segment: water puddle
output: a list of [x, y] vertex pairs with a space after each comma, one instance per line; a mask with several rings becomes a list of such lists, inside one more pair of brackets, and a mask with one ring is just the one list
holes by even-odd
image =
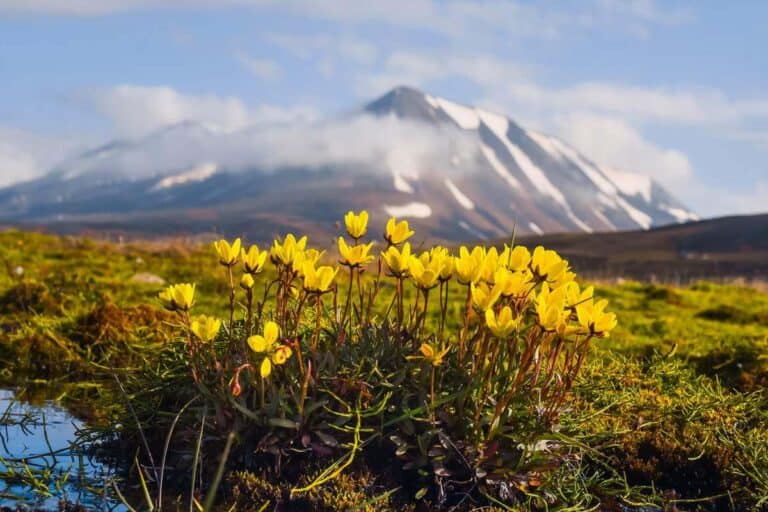
[[[89, 456], [81, 435], [82, 423], [52, 401], [36, 405], [19, 400], [13, 391], [0, 389], [0, 508], [28, 510], [97, 510], [121, 512], [128, 510], [113, 497], [111, 482], [113, 474], [110, 468]], [[64, 508], [63, 503], [68, 503], [71, 508]]]

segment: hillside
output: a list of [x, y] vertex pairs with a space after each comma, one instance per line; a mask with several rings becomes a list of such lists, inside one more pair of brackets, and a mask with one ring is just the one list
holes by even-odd
[[702, 277], [740, 277], [764, 279], [768, 276], [768, 214], [746, 216], [732, 216], [658, 228], [647, 231], [634, 231], [611, 233], [581, 234], [556, 234], [533, 237], [522, 237], [520, 242], [527, 245], [541, 244], [557, 251], [567, 257], [578, 271], [600, 276], [624, 276], [646, 280], [655, 278], [666, 281], [680, 280], [685, 281]]

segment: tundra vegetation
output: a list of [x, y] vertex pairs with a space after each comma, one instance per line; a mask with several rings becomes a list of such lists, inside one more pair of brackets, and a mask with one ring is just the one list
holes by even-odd
[[486, 247], [421, 247], [406, 221], [391, 220], [370, 237], [367, 212], [350, 212], [344, 219], [345, 234], [323, 247], [312, 248], [306, 238], [287, 235], [262, 248], [222, 239], [212, 244], [116, 244], [14, 231], [0, 233], [4, 273], [0, 278], [0, 380], [29, 398], [52, 395], [92, 426], [87, 438], [98, 442], [100, 456], [118, 459], [121, 468], [114, 486], [132, 510], [545, 510], [759, 510], [768, 504], [768, 402], [764, 388], [768, 377], [768, 295], [749, 288], [702, 282], [683, 288], [629, 282], [608, 285], [583, 283], [556, 252], [509, 243]]

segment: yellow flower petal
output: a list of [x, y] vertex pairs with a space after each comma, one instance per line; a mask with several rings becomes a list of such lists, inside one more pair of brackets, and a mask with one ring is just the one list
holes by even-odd
[[264, 337], [260, 335], [253, 335], [248, 338], [247, 342], [249, 346], [254, 352], [261, 353], [266, 352], [268, 348], [268, 344]]
[[264, 358], [261, 365], [260, 366], [260, 376], [263, 378], [267, 378], [271, 373], [272, 369], [272, 365], [269, 358]]

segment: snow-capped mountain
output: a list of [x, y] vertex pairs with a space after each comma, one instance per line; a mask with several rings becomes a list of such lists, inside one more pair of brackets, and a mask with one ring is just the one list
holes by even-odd
[[445, 240], [504, 237], [511, 234], [640, 229], [697, 219], [695, 215], [648, 177], [598, 164], [557, 138], [524, 128], [503, 115], [459, 104], [406, 87], [399, 87], [351, 114], [324, 122], [298, 126], [257, 126], [235, 133], [216, 132], [196, 123], [177, 124], [139, 139], [116, 141], [62, 163], [43, 178], [0, 190], [0, 221], [162, 232], [223, 230], [262, 239], [287, 229], [303, 229], [330, 235], [336, 222], [347, 209], [368, 208], [374, 218], [390, 215], [412, 219], [422, 234]]

